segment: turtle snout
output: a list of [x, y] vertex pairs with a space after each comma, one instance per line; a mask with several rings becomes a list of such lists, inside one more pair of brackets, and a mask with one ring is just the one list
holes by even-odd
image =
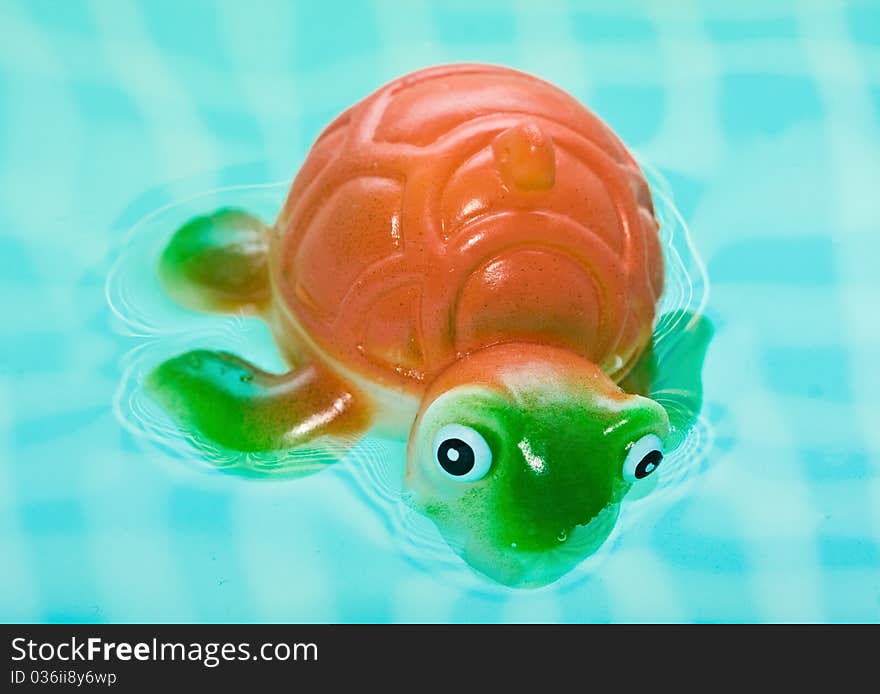
[[525, 465], [513, 470], [502, 483], [497, 496], [499, 512], [505, 516], [502, 525], [506, 544], [525, 549], [551, 549], [566, 541], [577, 527], [586, 525], [612, 501], [613, 487], [611, 478], [591, 474], [595, 468], [585, 462], [584, 457], [569, 455], [562, 459], [540, 461], [537, 456], [526, 454], [523, 458]]
[[[503, 584], [520, 587], [536, 587], [555, 581], [597, 550], [611, 533], [618, 516], [619, 504], [609, 502], [588, 519], [582, 511], [570, 510], [567, 518], [561, 519], [547, 514], [531, 522], [510, 526], [506, 535], [493, 541], [484, 536], [472, 536], [466, 545], [464, 555], [469, 564], [482, 573]], [[572, 522], [579, 519], [584, 522]]]

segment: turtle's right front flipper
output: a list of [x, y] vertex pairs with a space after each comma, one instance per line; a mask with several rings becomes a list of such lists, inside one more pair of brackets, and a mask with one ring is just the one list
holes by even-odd
[[[350, 390], [320, 367], [308, 365], [286, 374], [269, 373], [232, 354], [197, 349], [165, 361], [150, 373], [147, 379], [147, 389], [181, 427], [227, 449], [243, 452], [262, 452], [301, 448], [321, 448], [320, 443], [332, 438], [350, 443], [364, 433], [369, 424], [366, 408]], [[240, 467], [249, 467], [244, 459]]]
[[680, 445], [697, 419], [703, 401], [702, 370], [707, 350], [713, 334], [712, 324], [705, 316], [689, 311], [676, 311], [664, 314], [658, 322], [653, 345], [648, 348], [621, 385], [627, 392], [640, 394], [655, 400], [661, 404], [667, 412], [670, 425], [670, 435], [667, 444], [668, 450], [673, 450]]
[[268, 242], [268, 229], [264, 223], [245, 212], [234, 209], [221, 209], [212, 214], [192, 219], [176, 232], [162, 254], [159, 266], [160, 279], [171, 296], [182, 305], [200, 310], [233, 312], [238, 310], [259, 311], [269, 300], [269, 288], [267, 264]]

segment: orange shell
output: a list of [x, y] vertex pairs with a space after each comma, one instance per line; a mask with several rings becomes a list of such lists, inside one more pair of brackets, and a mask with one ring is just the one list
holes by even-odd
[[340, 115], [317, 139], [294, 183], [276, 224], [272, 248], [273, 285], [279, 307], [329, 357], [378, 383], [418, 389], [461, 355], [490, 344], [511, 341], [535, 342], [567, 348], [594, 362], [616, 380], [622, 378], [650, 339], [656, 304], [663, 287], [662, 256], [649, 188], [637, 164], [610, 129], [569, 94], [532, 76], [497, 66], [462, 64], [425, 69], [395, 80]]

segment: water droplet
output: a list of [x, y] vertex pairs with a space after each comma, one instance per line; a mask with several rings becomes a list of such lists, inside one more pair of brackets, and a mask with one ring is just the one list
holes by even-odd
[[510, 548], [515, 548], [517, 547], [517, 543], [516, 542], [512, 542], [510, 546], [512, 547]]
[[558, 534], [557, 539], [560, 543], [565, 542], [568, 538], [567, 531], [563, 530]]

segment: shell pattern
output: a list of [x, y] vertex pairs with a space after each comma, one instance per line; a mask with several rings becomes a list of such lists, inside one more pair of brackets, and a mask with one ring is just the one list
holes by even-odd
[[596, 363], [615, 380], [622, 379], [650, 339], [656, 306], [663, 287], [662, 253], [649, 188], [637, 164], [609, 128], [569, 94], [541, 80], [511, 69], [482, 65], [459, 65], [421, 70], [389, 84], [341, 114], [316, 140], [275, 224], [270, 254], [275, 301], [296, 321], [322, 351], [375, 381], [417, 390], [463, 354], [502, 341], [538, 342], [568, 348]]

